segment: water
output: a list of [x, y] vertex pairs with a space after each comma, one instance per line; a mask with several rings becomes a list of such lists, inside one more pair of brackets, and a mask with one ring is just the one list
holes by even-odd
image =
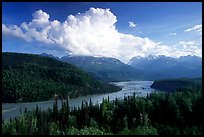
[[[153, 89], [149, 87], [152, 85], [153, 81], [126, 81], [124, 82], [112, 82], [112, 84], [119, 86], [123, 89], [122, 90], [117, 92], [111, 93], [96, 94], [92, 95], [84, 96], [72, 99], [70, 99], [69, 104], [71, 108], [71, 109], [75, 107], [81, 106], [82, 101], [88, 101], [88, 103], [91, 97], [91, 99], [93, 104], [100, 103], [102, 103], [103, 98], [106, 99], [107, 99], [109, 95], [109, 101], [117, 99], [115, 98], [122, 99], [125, 97], [123, 96], [132, 96], [135, 91], [136, 95], [137, 96], [144, 97], [149, 93], [153, 92]], [[54, 101], [52, 100], [50, 101], [35, 102], [21, 103], [2, 103], [2, 119], [6, 120], [10, 120], [9, 119], [11, 116], [12, 118], [17, 116], [20, 114], [20, 110], [24, 111], [24, 110], [26, 107], [28, 111], [29, 110], [35, 109], [37, 104], [38, 104], [38, 107], [42, 109], [40, 110], [45, 110], [49, 108], [52, 108]], [[58, 103], [59, 107], [61, 107], [61, 100], [59, 100]]]

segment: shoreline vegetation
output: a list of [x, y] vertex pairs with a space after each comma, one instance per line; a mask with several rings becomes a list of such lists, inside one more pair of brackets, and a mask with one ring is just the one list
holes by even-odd
[[202, 114], [200, 113], [202, 110], [202, 95], [201, 84], [200, 89], [194, 90], [196, 88], [179, 90], [167, 93], [163, 92], [157, 92], [149, 94], [145, 98], [133, 96], [126, 97], [122, 100], [109, 101], [109, 99], [104, 99], [102, 103], [93, 105], [91, 98], [89, 102], [82, 102], [81, 106], [70, 111], [69, 102], [69, 98], [61, 98], [62, 104], [60, 110], [58, 107], [57, 95], [54, 99], [55, 101], [51, 110], [51, 108], [45, 111], [36, 106], [36, 110], [30, 111], [25, 110], [18, 118], [11, 118], [9, 122], [5, 121], [2, 122], [2, 131], [3, 135], [202, 135]]
[[[93, 101], [85, 102], [82, 101], [81, 107], [75, 107], [71, 111], [69, 104], [69, 98], [93, 94], [113, 92], [121, 90], [123, 88], [117, 86], [97, 81], [81, 70], [69, 64], [63, 63], [54, 59], [37, 55], [18, 53], [3, 53], [2, 88], [2, 102], [24, 102], [48, 100], [54, 96], [55, 94], [53, 107], [46, 110], [41, 110], [37, 105], [35, 110], [28, 111], [26, 108], [19, 117], [12, 118], [7, 121], [2, 120], [2, 134], [5, 135], [202, 135], [202, 129], [202, 78], [188, 79], [156, 80], [151, 87], [159, 90], [159, 92], [148, 94], [145, 98], [136, 96], [136, 94], [126, 97], [125, 95], [123, 100], [116, 99], [112, 101], [108, 99], [104, 99], [101, 104], [93, 105]], [[58, 106], [58, 99], [61, 99], [61, 107]]]
[[182, 78], [178, 79], [170, 79], [158, 80], [154, 81], [154, 83], [149, 87], [162, 91], [169, 93], [167, 92], [173, 92], [179, 90], [189, 90], [193, 89], [196, 90], [200, 90], [202, 83], [202, 78]]

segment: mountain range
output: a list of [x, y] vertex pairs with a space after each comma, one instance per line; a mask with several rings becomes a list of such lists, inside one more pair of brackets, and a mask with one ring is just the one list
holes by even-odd
[[182, 56], [178, 58], [166, 57], [168, 56], [162, 55], [157, 55], [159, 56], [151, 55], [144, 57], [138, 56], [134, 57], [126, 64], [117, 59], [113, 58], [105, 57], [81, 56], [72, 56], [70, 55], [61, 57], [61, 58], [53, 56], [54, 55], [43, 53], [42, 56], [46, 56], [51, 57], [66, 63], [69, 63], [77, 67], [82, 69], [87, 72], [95, 78], [99, 80], [106, 81], [113, 81], [136, 80], [154, 80], [170, 78], [190, 78], [201, 77], [202, 75], [202, 57], [187, 55], [189, 56]]
[[141, 71], [131, 66], [124, 63], [119, 60], [114, 58], [102, 57], [83, 56], [65, 56], [61, 58], [61, 61], [74, 65], [82, 69], [87, 72], [95, 78], [96, 78], [103, 81], [115, 81], [134, 80], [141, 80], [143, 79], [145, 74]]
[[201, 77], [202, 75], [202, 58], [197, 56], [189, 56], [191, 55], [186, 56], [182, 56], [178, 58], [167, 57], [163, 55], [156, 56], [150, 55], [151, 56], [144, 57], [138, 56], [131, 59], [128, 64], [134, 67], [139, 70], [143, 70], [146, 74], [147, 77], [146, 78], [150, 80], [154, 80], [170, 78], [182, 78], [186, 77], [190, 78]]

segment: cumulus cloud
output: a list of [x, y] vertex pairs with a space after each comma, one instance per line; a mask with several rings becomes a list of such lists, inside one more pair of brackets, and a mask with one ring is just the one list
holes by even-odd
[[[183, 55], [202, 55], [202, 49], [201, 51], [202, 41], [181, 41], [180, 40], [179, 45], [182, 47], [180, 51], [184, 53]], [[177, 47], [179, 47], [178, 45]]]
[[33, 17], [32, 22], [40, 25], [41, 24], [45, 24], [49, 22], [49, 15], [45, 12], [44, 12], [41, 10], [37, 11], [33, 14]]
[[200, 32], [201, 36], [202, 34], [202, 24], [198, 25], [197, 25], [191, 28], [185, 30], [185, 32], [194, 31]]
[[136, 27], [136, 23], [133, 22], [129, 22], [129, 27], [133, 28]]
[[178, 35], [175, 33], [171, 33], [168, 35], [173, 36]]
[[10, 35], [16, 37], [21, 38], [29, 42], [31, 42], [32, 39], [30, 39], [32, 38], [26, 35], [22, 32], [21, 28], [19, 28], [19, 27], [15, 25], [7, 26], [4, 24], [2, 24], [2, 33], [5, 35]]
[[[156, 42], [148, 38], [144, 38], [135, 36], [130, 34], [125, 34], [117, 31], [116, 24], [117, 20], [116, 16], [108, 9], [95, 8], [91, 8], [87, 11], [76, 15], [70, 15], [62, 22], [55, 20], [49, 20], [50, 16], [45, 11], [39, 10], [32, 14], [34, 18], [29, 22], [23, 22], [20, 26], [12, 25], [8, 25], [2, 24], [3, 35], [12, 35], [16, 37], [21, 38], [27, 41], [38, 41], [46, 44], [48, 48], [54, 45], [58, 49], [68, 52], [72, 55], [87, 55], [99, 57], [101, 56], [117, 58], [124, 62], [128, 62], [132, 57], [140, 55], [141, 56], [145, 56], [150, 54], [159, 55], [163, 54], [171, 56], [178, 55], [182, 55], [186, 54], [182, 50], [162, 44], [161, 42]], [[137, 25], [133, 23], [132, 26]], [[195, 54], [199, 54], [196, 51]]]
[[196, 46], [197, 42], [198, 41], [180, 41], [179, 44], [184, 45], [191, 45]]

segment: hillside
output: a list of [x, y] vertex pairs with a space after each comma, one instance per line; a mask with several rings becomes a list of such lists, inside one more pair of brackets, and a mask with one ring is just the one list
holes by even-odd
[[168, 92], [174, 92], [180, 90], [200, 90], [201, 92], [202, 88], [202, 78], [196, 78], [192, 79], [186, 78], [182, 78], [184, 79], [174, 79], [164, 80], [160, 80], [154, 81], [154, 82], [150, 87], [161, 91]]
[[108, 84], [101, 83], [95, 80], [86, 73], [70, 64], [64, 63], [52, 58], [48, 57], [38, 56], [40, 55], [17, 53], [3, 53], [2, 58], [2, 102], [20, 102], [41, 101], [48, 100], [54, 96], [55, 94], [59, 94], [63, 95], [70, 94], [70, 97], [76, 97], [78, 96], [92, 94], [108, 92], [113, 92], [121, 89], [121, 88]]
[[133, 67], [126, 64], [125, 64], [119, 60], [114, 58], [102, 57], [83, 56], [65, 56], [61, 58], [61, 61], [72, 64], [82, 69], [90, 74], [95, 78], [104, 81], [115, 81], [134, 80], [143, 80], [144, 78], [144, 73], [141, 71]]

